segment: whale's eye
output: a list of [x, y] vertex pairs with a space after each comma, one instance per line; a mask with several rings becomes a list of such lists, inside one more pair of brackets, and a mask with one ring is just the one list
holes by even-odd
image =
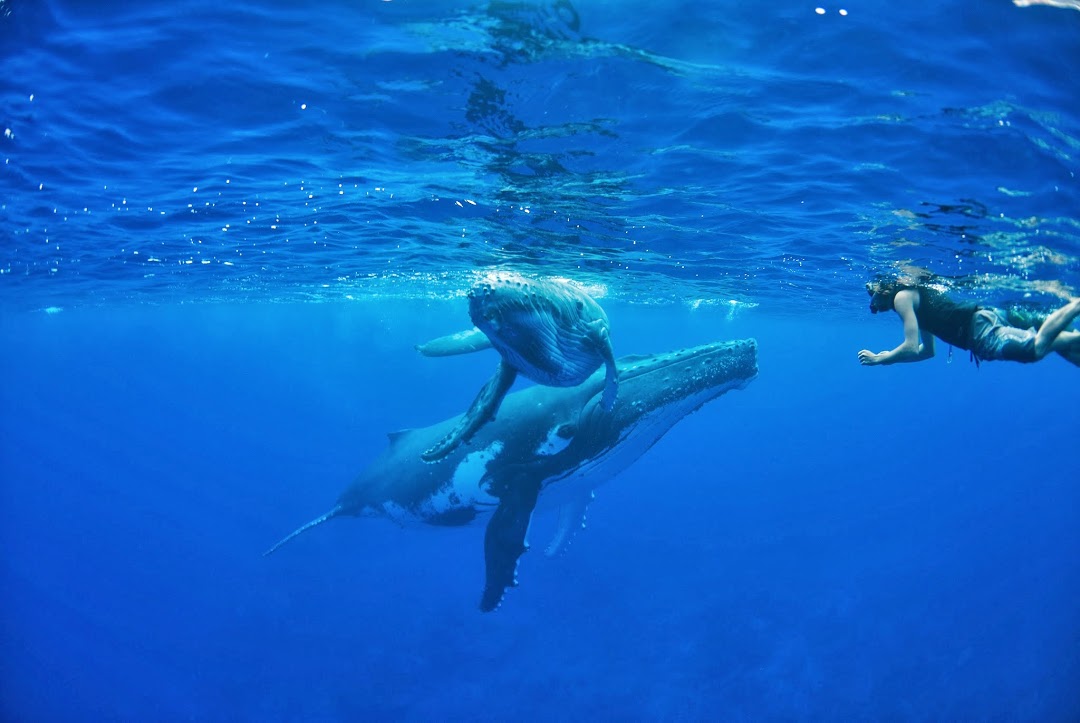
[[563, 439], [570, 439], [577, 433], [577, 428], [575, 424], [571, 424], [567, 423], [560, 426], [556, 431], [557, 436]]

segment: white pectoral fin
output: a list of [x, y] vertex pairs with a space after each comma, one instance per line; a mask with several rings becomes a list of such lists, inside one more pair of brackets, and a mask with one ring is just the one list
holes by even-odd
[[618, 392], [618, 369], [615, 359], [609, 335], [605, 326], [599, 338], [600, 350], [605, 362], [606, 370], [605, 386], [601, 402], [601, 406], [605, 411], [609, 411], [614, 407]]
[[489, 348], [493, 345], [486, 335], [477, 327], [472, 329], [441, 337], [416, 346], [417, 351], [424, 356], [433, 357], [449, 356], [469, 353]]
[[585, 517], [588, 505], [595, 497], [594, 493], [590, 491], [577, 499], [566, 503], [560, 508], [557, 531], [545, 550], [545, 556], [554, 557], [564, 552], [572, 541], [577, 532], [585, 527]]
[[607, 364], [607, 371], [604, 390], [601, 400], [601, 406], [606, 411], [611, 411], [615, 404], [618, 392], [618, 370], [613, 360]]

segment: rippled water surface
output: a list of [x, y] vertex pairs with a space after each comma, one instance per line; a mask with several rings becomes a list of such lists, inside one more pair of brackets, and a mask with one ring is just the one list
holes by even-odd
[[459, 292], [475, 269], [496, 265], [576, 277], [638, 302], [727, 300], [791, 308], [801, 302], [842, 307], [866, 275], [898, 268], [926, 268], [959, 288], [1012, 298], [1030, 294], [1049, 303], [1080, 284], [1079, 77], [1070, 70], [1080, 52], [1080, 12], [967, 1], [924, 8], [885, 2], [815, 8], [813, 3], [491, 3], [401, 2], [94, 4], [6, 1], [0, 24], [3, 205], [0, 292], [7, 302], [33, 308], [119, 301], [339, 298], [362, 295], [447, 295]]

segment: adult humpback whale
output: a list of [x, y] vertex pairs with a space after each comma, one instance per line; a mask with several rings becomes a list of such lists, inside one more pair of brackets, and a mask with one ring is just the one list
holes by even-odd
[[437, 339], [416, 348], [426, 356], [439, 356], [466, 353], [493, 346], [501, 356], [496, 372], [482, 388], [456, 426], [421, 455], [425, 462], [435, 462], [443, 459], [459, 445], [470, 440], [477, 430], [493, 417], [519, 373], [540, 384], [559, 387], [574, 386], [584, 382], [602, 365], [606, 368], [606, 380], [601, 405], [607, 411], [615, 404], [618, 387], [618, 375], [611, 343], [608, 318], [598, 303], [573, 283], [560, 279], [528, 278], [513, 272], [498, 271], [490, 274], [468, 292], [469, 314], [475, 329]]
[[390, 445], [340, 496], [334, 508], [285, 537], [264, 554], [268, 555], [303, 532], [338, 516], [387, 517], [399, 521], [461, 526], [490, 513], [484, 544], [486, 582], [479, 607], [486, 612], [498, 607], [506, 588], [515, 584], [517, 560], [527, 547], [525, 538], [537, 500], [561, 507], [560, 525], [552, 548], [565, 543], [581, 523], [593, 490], [637, 460], [678, 421], [729, 390], [742, 388], [757, 376], [756, 343], [753, 339], [708, 344], [658, 355], [628, 356], [618, 360], [621, 402], [608, 412], [600, 407], [606, 376], [599, 371], [577, 387], [533, 386], [507, 396], [498, 418], [478, 431], [470, 445], [457, 447], [441, 465], [424, 464], [419, 454], [459, 423], [459, 416], [429, 427], [390, 434]]

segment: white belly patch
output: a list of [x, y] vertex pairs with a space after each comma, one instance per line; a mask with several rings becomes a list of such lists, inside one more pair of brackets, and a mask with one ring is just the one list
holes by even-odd
[[496, 441], [488, 446], [465, 456], [454, 471], [450, 481], [421, 504], [418, 514], [420, 519], [428, 519], [446, 514], [454, 510], [477, 507], [496, 506], [499, 502], [497, 498], [487, 493], [481, 484], [486, 472], [488, 464], [501, 452], [504, 443]]
[[565, 449], [572, 442], [572, 437], [561, 436], [560, 431], [564, 425], [559, 425], [550, 429], [546, 437], [537, 448], [535, 453], [540, 456], [551, 456], [559, 453]]

